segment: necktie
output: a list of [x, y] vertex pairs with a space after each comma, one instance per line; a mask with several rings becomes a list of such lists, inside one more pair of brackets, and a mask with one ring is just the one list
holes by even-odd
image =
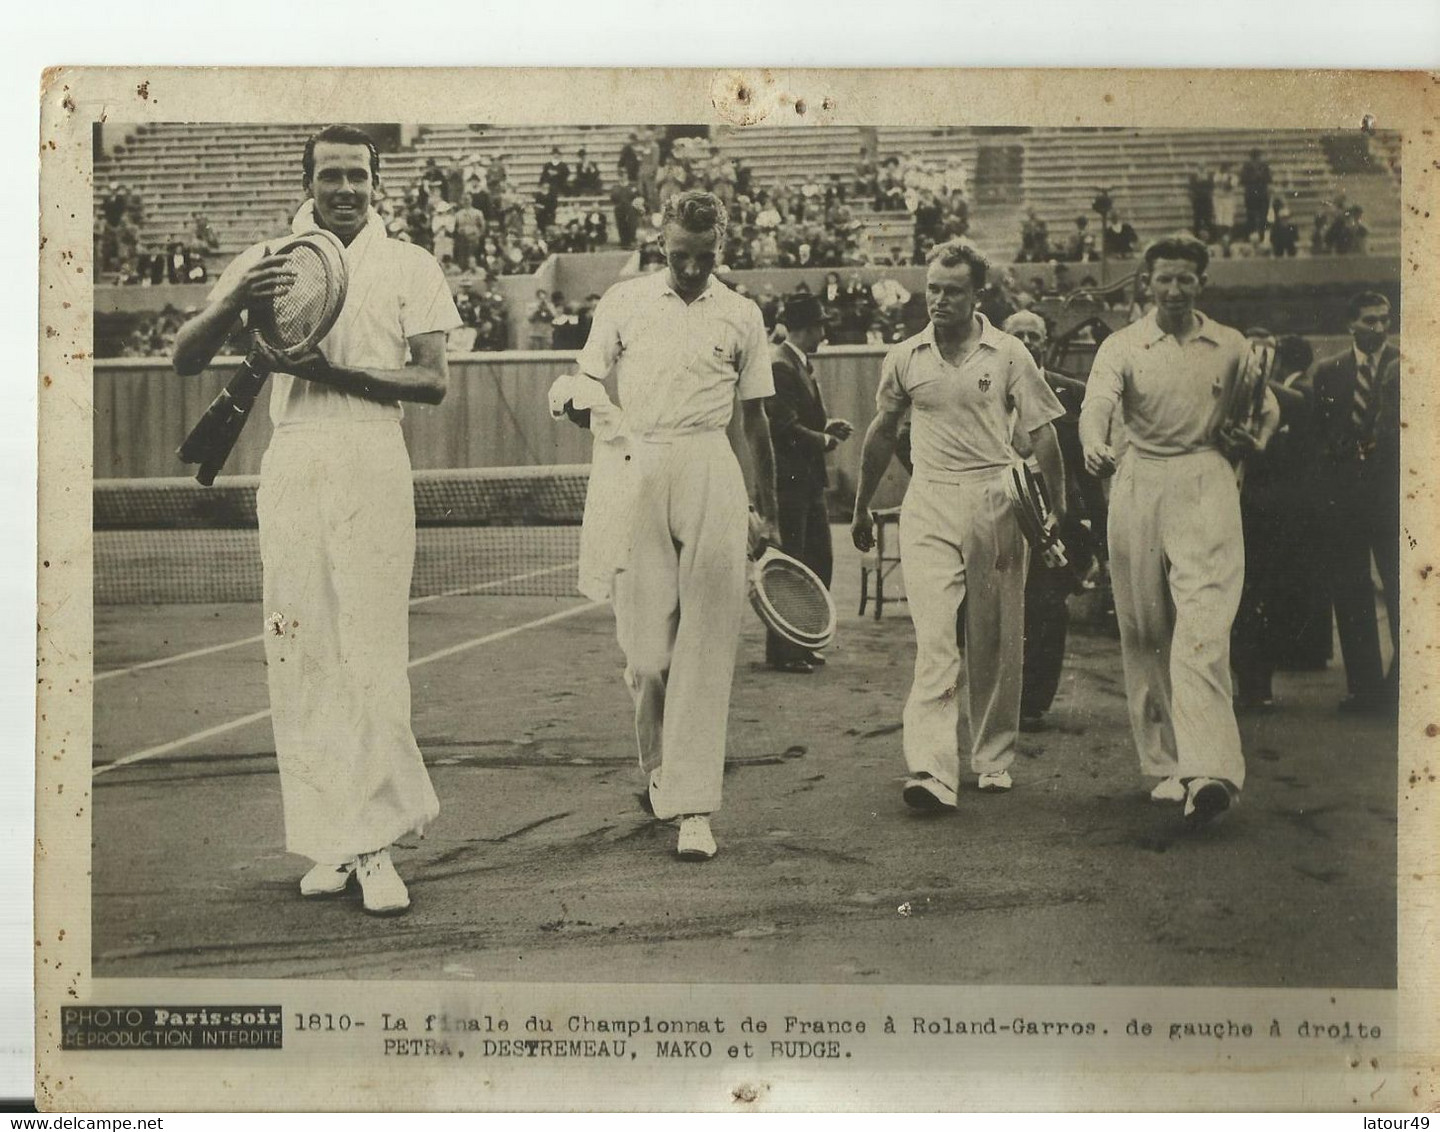
[[1368, 435], [1370, 423], [1370, 410], [1373, 397], [1373, 370], [1369, 358], [1357, 368], [1355, 391], [1352, 406], [1352, 422], [1358, 435], [1363, 439]]

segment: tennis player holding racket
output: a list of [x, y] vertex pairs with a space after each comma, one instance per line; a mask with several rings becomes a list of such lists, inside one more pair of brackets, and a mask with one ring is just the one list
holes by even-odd
[[[339, 893], [358, 875], [366, 912], [382, 915], [404, 912], [410, 898], [390, 859], [390, 845], [408, 833], [419, 832], [438, 812], [438, 803], [410, 727], [408, 600], [415, 545], [411, 467], [400, 428], [401, 402], [439, 403], [446, 391], [445, 335], [461, 323], [441, 269], [429, 252], [389, 238], [370, 201], [379, 183], [379, 154], [367, 134], [352, 127], [332, 124], [308, 140], [301, 160], [307, 199], [291, 227], [296, 234], [319, 227], [341, 239], [349, 283], [345, 306], [319, 348], [297, 362], [274, 360], [270, 412], [275, 429], [262, 465], [257, 505], [263, 574], [267, 675], [284, 806], [287, 849], [316, 863], [299, 884], [305, 897]], [[173, 365], [181, 376], [202, 372], [250, 305], [273, 296], [291, 282], [283, 261], [268, 254], [280, 239], [243, 251], [221, 275], [205, 308], [178, 333]]]
[[[600, 464], [592, 472], [589, 500], [628, 500], [600, 519], [624, 527], [626, 548], [609, 589], [633, 700], [640, 764], [647, 777], [647, 804], [657, 818], [679, 820], [677, 852], [682, 859], [706, 860], [717, 851], [708, 816], [720, 808], [731, 685], [746, 594], [747, 494], [740, 461], [749, 462], [763, 534], [775, 542], [775, 466], [764, 399], [773, 394], [769, 347], [759, 307], [712, 277], [726, 227], [726, 210], [718, 198], [704, 191], [686, 191], [665, 202], [662, 231], [666, 269], [612, 286], [600, 301], [578, 367], [586, 377], [602, 381], [614, 371], [628, 447], [622, 461], [605, 474], [621, 477], [621, 484], [597, 484]], [[727, 433], [738, 396], [742, 419], [733, 440]]]
[[[951, 240], [931, 250], [925, 292], [930, 325], [886, 354], [877, 396], [877, 414], [866, 433], [852, 529], [854, 545], [864, 553], [875, 544], [869, 502], [895, 451], [900, 423], [911, 410], [913, 474], [901, 512], [901, 537], [907, 593], [918, 640], [914, 679], [904, 713], [903, 745], [910, 776], [902, 792], [905, 803], [918, 811], [955, 810], [960, 770], [958, 736], [960, 688], [967, 688], [971, 738], [970, 767], [983, 791], [1009, 790], [1020, 716], [1023, 649], [1023, 600], [1028, 550], [1003, 480], [1015, 453], [1010, 441], [1012, 404], [1051, 491], [1053, 510], [1063, 519], [1066, 493], [1062, 459], [1052, 422], [1064, 412], [1023, 343], [994, 327], [976, 308], [989, 265], [981, 253], [965, 240]], [[956, 636], [957, 611], [964, 641], [964, 685]]]

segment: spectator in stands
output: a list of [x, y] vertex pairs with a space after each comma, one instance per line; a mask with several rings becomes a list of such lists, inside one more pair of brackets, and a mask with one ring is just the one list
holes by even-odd
[[1130, 258], [1134, 256], [1138, 243], [1138, 237], [1133, 227], [1122, 218], [1118, 210], [1112, 208], [1108, 213], [1102, 235], [1104, 251], [1107, 257], [1118, 258]]
[[871, 294], [875, 304], [882, 342], [891, 342], [889, 331], [897, 325], [902, 316], [904, 307], [911, 300], [911, 293], [896, 280], [887, 276], [883, 276], [871, 286]]
[[858, 200], [875, 200], [878, 182], [878, 171], [870, 150], [867, 146], [862, 146], [855, 169], [852, 184], [853, 196]]
[[645, 202], [645, 210], [648, 215], [659, 211], [658, 177], [660, 166], [660, 148], [653, 129], [644, 133], [637, 147], [639, 162], [639, 182]]
[[876, 317], [877, 309], [874, 297], [859, 272], [850, 272], [841, 295], [841, 320], [839, 337], [831, 340], [836, 344], [864, 344], [868, 339], [870, 328]]
[[885, 159], [876, 185], [875, 206], [876, 211], [896, 211], [907, 210], [905, 195], [905, 188], [901, 175], [899, 157], [891, 156]]
[[1038, 214], [1034, 206], [1026, 209], [1026, 216], [1021, 227], [1021, 247], [1015, 262], [1043, 263], [1048, 261], [1051, 255], [1047, 224]]
[[577, 195], [597, 195], [603, 192], [602, 175], [597, 163], [588, 158], [585, 147], [580, 147], [577, 152], [577, 165], [573, 180], [573, 192]]
[[634, 248], [640, 221], [644, 214], [643, 197], [633, 179], [629, 180], [622, 179], [613, 186], [610, 194], [617, 235], [621, 247], [627, 249]]
[[1212, 194], [1215, 236], [1220, 238], [1233, 235], [1236, 222], [1237, 194], [1238, 182], [1229, 162], [1222, 162], [1212, 177], [1213, 186]]
[[932, 246], [944, 238], [944, 214], [933, 193], [926, 189], [919, 192], [914, 213], [914, 242], [917, 252], [924, 245]]
[[488, 191], [492, 198], [498, 201], [502, 198], [508, 186], [508, 171], [506, 165], [507, 155], [501, 154], [491, 159], [486, 170], [486, 182]]
[[1075, 230], [1068, 239], [1065, 258], [1070, 262], [1091, 262], [1098, 259], [1095, 236], [1089, 229], [1088, 216], [1081, 214], [1075, 218]]
[[423, 188], [413, 190], [407, 196], [406, 220], [410, 242], [429, 251], [433, 245], [429, 210], [426, 206], [426, 195]]
[[455, 209], [444, 199], [434, 202], [431, 214], [432, 249], [434, 257], [443, 264], [454, 259], [454, 243]]
[[1215, 176], [1212, 171], [1202, 166], [1197, 166], [1189, 172], [1187, 188], [1192, 215], [1191, 231], [1198, 239], [1208, 244], [1216, 221], [1214, 204]]
[[452, 208], [458, 207], [464, 199], [465, 191], [465, 176], [462, 164], [458, 154], [448, 157], [443, 171], [444, 199], [451, 204]]
[[561, 155], [560, 146], [552, 146], [550, 157], [540, 171], [538, 181], [541, 193], [549, 198], [556, 198], [568, 191], [570, 179], [570, 168]]
[[186, 261], [187, 255], [185, 243], [179, 241], [172, 241], [169, 245], [166, 270], [168, 281], [173, 284], [184, 282], [186, 275]]
[[438, 200], [444, 199], [445, 191], [445, 179], [444, 172], [440, 168], [436, 157], [431, 156], [426, 158], [425, 165], [420, 176], [420, 187], [423, 201], [427, 206]]
[[547, 350], [551, 348], [554, 321], [556, 309], [549, 296], [543, 288], [538, 288], [532, 301], [526, 305], [526, 320], [529, 331], [527, 345], [530, 350]]
[[452, 257], [462, 271], [472, 270], [486, 232], [486, 222], [483, 213], [467, 201], [453, 212], [452, 227]]
[[1349, 206], [1332, 222], [1325, 236], [1326, 249], [1338, 255], [1365, 254], [1368, 229], [1363, 220], [1363, 209], [1358, 206]]
[[584, 215], [581, 226], [584, 233], [588, 251], [598, 250], [608, 243], [608, 223], [604, 213], [599, 208], [588, 210]]
[[477, 333], [475, 324], [477, 316], [475, 295], [471, 284], [467, 282], [460, 282], [454, 292], [454, 301], [462, 325], [451, 329], [446, 335], [446, 353], [452, 355], [469, 353], [474, 350]]
[[101, 210], [106, 223], [112, 227], [118, 227], [127, 215], [129, 199], [126, 191], [120, 182], [109, 182], [107, 193], [102, 201]]
[[617, 159], [617, 170], [621, 181], [632, 185], [638, 183], [640, 170], [640, 159], [637, 147], [639, 142], [638, 135], [632, 131], [621, 149]]
[[1256, 148], [1250, 151], [1248, 160], [1241, 166], [1239, 180], [1242, 189], [1246, 215], [1245, 232], [1246, 237], [1257, 234], [1264, 239], [1271, 202], [1272, 173], [1269, 164], [1264, 161], [1260, 150]]
[[689, 178], [688, 172], [680, 160], [672, 158], [663, 165], [658, 174], [656, 181], [659, 205], [662, 209], [667, 201], [685, 189]]
[[710, 149], [710, 158], [707, 170], [707, 180], [710, 191], [715, 195], [728, 207], [735, 198], [737, 173], [733, 162], [721, 152], [719, 147], [712, 145]]
[[1295, 257], [1298, 253], [1299, 230], [1292, 218], [1289, 207], [1277, 199], [1273, 222], [1270, 229], [1270, 242], [1273, 255], [1277, 257]]

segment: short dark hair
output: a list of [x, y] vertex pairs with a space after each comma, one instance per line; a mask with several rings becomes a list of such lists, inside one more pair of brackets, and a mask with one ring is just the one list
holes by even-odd
[[989, 262], [982, 251], [971, 242], [961, 238], [954, 238], [938, 244], [931, 248], [926, 256], [926, 265], [938, 263], [943, 267], [952, 268], [964, 265], [969, 267], [970, 280], [977, 290], [982, 289], [986, 284]]
[[671, 197], [664, 204], [662, 214], [662, 227], [674, 223], [687, 232], [697, 233], [714, 232], [717, 240], [723, 240], [727, 228], [728, 213], [722, 201], [712, 193], [702, 190], [685, 190]]
[[365, 146], [368, 151], [373, 184], [379, 183], [380, 160], [378, 150], [372, 138], [361, 128], [344, 124], [332, 124], [322, 129], [307, 139], [302, 156], [303, 183], [308, 187], [313, 178], [315, 159], [314, 154], [316, 145], [321, 142]]
[[1279, 339], [1276, 348], [1276, 370], [1280, 376], [1287, 376], [1292, 373], [1308, 369], [1314, 360], [1314, 350], [1304, 338], [1297, 335], [1287, 335]]
[[1195, 264], [1198, 272], [1203, 273], [1209, 265], [1209, 251], [1204, 243], [1188, 233], [1178, 233], [1152, 241], [1144, 250], [1143, 257], [1147, 273], [1153, 271], [1157, 259], [1183, 260]]
[[1366, 290], [1353, 295], [1349, 301], [1348, 308], [1348, 316], [1352, 320], [1358, 317], [1361, 310], [1367, 307], [1380, 306], [1391, 307], [1390, 299], [1379, 292]]

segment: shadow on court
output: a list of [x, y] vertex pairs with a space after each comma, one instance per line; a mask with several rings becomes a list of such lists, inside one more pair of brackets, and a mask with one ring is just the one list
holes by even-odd
[[1275, 714], [1241, 720], [1250, 777], [1242, 805], [1221, 825], [1196, 835], [1181, 828], [1178, 806], [1150, 803], [1128, 738], [1117, 641], [1083, 626], [1074, 630], [1050, 731], [1023, 736], [1009, 795], [981, 795], [965, 781], [956, 815], [916, 818], [901, 803], [900, 716], [915, 648], [905, 605], [887, 607], [882, 621], [856, 618], [858, 565], [836, 528], [841, 634], [826, 667], [807, 677], [764, 670], [761, 626], [748, 614], [731, 713], [725, 806], [714, 822], [721, 854], [704, 865], [674, 859], [674, 828], [640, 812], [629, 707], [609, 610], [545, 598], [444, 598], [414, 607], [411, 656], [444, 655], [411, 668], [415, 729], [443, 805], [439, 820], [395, 854], [415, 901], [409, 916], [380, 922], [361, 913], [358, 895], [306, 902], [296, 888], [306, 863], [285, 853], [259, 638], [182, 662], [135, 669], [136, 665], [257, 635], [261, 610], [252, 606], [105, 607], [97, 611], [97, 670], [118, 671], [95, 685], [96, 766], [145, 753], [96, 777], [92, 867], [95, 976], [391, 978], [556, 981], [1394, 986], [1397, 756], [1394, 722], [1337, 716], [1342, 671], [1279, 674]]

